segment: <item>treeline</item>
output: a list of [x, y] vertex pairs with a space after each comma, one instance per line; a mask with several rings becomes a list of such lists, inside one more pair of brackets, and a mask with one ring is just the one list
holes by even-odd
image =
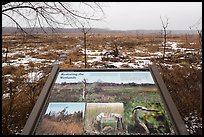
[[[81, 33], [81, 28], [53, 28], [55, 29], [47, 27], [39, 28], [35, 27], [37, 28], [24, 28], [23, 27], [24, 31], [31, 33], [44, 33], [44, 30], [47, 33], [53, 33], [53, 31], [59, 33]], [[137, 33], [146, 34], [159, 33], [162, 31], [160, 30], [113, 30], [106, 28], [91, 28], [90, 33], [116, 33], [133, 34], [139, 34]], [[22, 31], [21, 29], [17, 29], [16, 27], [2, 27], [2, 33], [21, 33]], [[167, 31], [172, 33], [170, 34], [184, 34], [189, 33], [197, 34], [197, 31], [195, 30], [169, 30]]]
[[79, 122], [83, 120], [83, 112], [81, 111], [75, 112], [71, 114], [67, 114], [69, 113], [64, 111], [66, 110], [63, 110], [58, 113], [60, 114], [52, 113], [51, 111], [47, 114], [45, 114], [44, 118], [46, 118], [50, 120], [59, 122], [62, 121], [69, 121], [69, 122], [73, 120], [74, 121], [76, 122], [77, 121]]

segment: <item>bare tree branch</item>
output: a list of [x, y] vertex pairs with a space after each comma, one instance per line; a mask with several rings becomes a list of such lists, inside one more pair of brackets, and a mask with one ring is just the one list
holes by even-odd
[[63, 26], [75, 26], [81, 22], [84, 21], [91, 21], [89, 20], [97, 21], [101, 20], [100, 16], [96, 16], [95, 13], [97, 13], [97, 9], [99, 9], [99, 12], [103, 14], [104, 16], [104, 13], [99, 3], [95, 2], [90, 3], [82, 2], [83, 6], [87, 6], [88, 8], [92, 10], [92, 13], [89, 12], [85, 14], [86, 13], [82, 13], [78, 12], [81, 10], [75, 10], [72, 6], [71, 7], [69, 2], [6, 2], [2, 2], [2, 14], [7, 16], [10, 19], [18, 26], [23, 29], [20, 23], [21, 22], [25, 21], [28, 25], [30, 27], [34, 27], [39, 26], [43, 29], [44, 26], [47, 25], [54, 30], [54, 27]]
[[23, 32], [28, 33], [25, 31], [24, 30], [21, 26], [21, 25], [17, 24], [19, 23], [17, 22], [10, 16], [4, 13], [1, 13], [4, 15], [10, 18], [17, 26], [18, 27], [19, 27]]
[[[195, 28], [198, 34], [199, 39], [199, 43], [202, 49], [202, 16], [195, 24], [189, 27], [191, 29]], [[201, 25], [201, 27], [199, 30], [199, 26]]]

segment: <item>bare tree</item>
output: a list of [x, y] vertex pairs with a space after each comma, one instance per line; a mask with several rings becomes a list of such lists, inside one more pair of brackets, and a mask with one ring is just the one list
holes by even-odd
[[84, 52], [85, 64], [85, 68], [87, 68], [87, 59], [86, 55], [87, 43], [87, 34], [91, 29], [91, 27], [87, 27], [87, 29], [84, 24], [81, 23], [81, 27], [83, 28], [80, 28], [83, 33], [83, 38], [84, 48]]
[[118, 47], [117, 39], [113, 41], [114, 47], [114, 51], [113, 49], [114, 53], [113, 53], [115, 57], [118, 57], [119, 53], [119, 51], [117, 47]]
[[[191, 29], [196, 28], [199, 38], [199, 42], [201, 47], [201, 52], [199, 53], [202, 53], [202, 16], [195, 24], [189, 27]], [[202, 86], [198, 86], [200, 87], [200, 95], [202, 98]], [[201, 101], [201, 105], [200, 106], [202, 111], [202, 99]], [[200, 29], [198, 28], [201, 27]]]
[[85, 99], [86, 98], [87, 90], [86, 88], [87, 84], [87, 80], [84, 78], [82, 81], [83, 87], [83, 91], [82, 98]]
[[[191, 29], [195, 28], [198, 34], [199, 39], [199, 43], [202, 49], [202, 16], [195, 24], [189, 27]], [[199, 30], [200, 25], [201, 27]]]
[[[40, 27], [45, 32], [43, 28], [43, 27], [47, 26], [53, 29], [54, 31], [54, 27], [69, 26], [73, 26], [84, 20], [93, 20], [97, 21], [102, 19], [104, 14], [103, 10], [100, 3], [96, 2], [82, 2], [78, 3], [64, 2], [2, 2], [2, 18], [7, 19], [16, 25], [17, 28], [24, 32], [26, 32], [24, 28], [22, 27], [25, 22], [29, 29], [30, 28]], [[88, 7], [87, 11], [82, 11], [82, 9], [86, 10]], [[76, 4], [79, 4], [77, 9]]]
[[164, 48], [163, 53], [163, 62], [165, 58], [165, 56], [166, 45], [167, 39], [167, 31], [168, 23], [168, 19], [166, 16], [166, 23], [164, 23], [164, 22], [161, 16], [160, 17], [162, 24], [163, 30], [163, 34], [162, 32], [164, 40], [162, 45], [163, 45]]
[[7, 63], [8, 59], [9, 48], [10, 42], [7, 42], [6, 47], [6, 52], [5, 63]]

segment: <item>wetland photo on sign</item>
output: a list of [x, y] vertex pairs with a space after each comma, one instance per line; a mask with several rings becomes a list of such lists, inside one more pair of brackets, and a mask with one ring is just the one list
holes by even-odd
[[45, 113], [43, 116], [39, 126], [38, 127], [35, 134], [38, 135], [66, 135], [81, 134], [83, 133], [84, 115], [85, 107], [85, 103], [80, 102], [50, 102]]
[[86, 109], [85, 122], [85, 133], [91, 135], [99, 135], [97, 134], [104, 135], [108, 135], [112, 134], [112, 135], [116, 134], [120, 134], [124, 132], [124, 120], [123, 122], [124, 112], [123, 103], [87, 103]]
[[151, 99], [152, 100], [159, 98], [158, 90], [149, 71], [137, 71], [127, 72], [123, 71], [119, 72], [105, 72], [101, 71], [93, 72], [69, 72], [63, 71], [59, 72], [58, 76], [51, 91], [51, 94], [49, 100], [50, 101], [85, 102], [98, 102], [103, 103], [110, 102], [108, 103], [119, 102], [126, 102], [133, 101], [138, 99], [142, 101]]
[[175, 134], [174, 129], [173, 131], [173, 126], [169, 118], [166, 113], [163, 105], [160, 104], [162, 103], [156, 102], [126, 102], [128, 103], [124, 103], [124, 118], [126, 126], [126, 129], [129, 134], [133, 134], [139, 135], [143, 134], [162, 135]]

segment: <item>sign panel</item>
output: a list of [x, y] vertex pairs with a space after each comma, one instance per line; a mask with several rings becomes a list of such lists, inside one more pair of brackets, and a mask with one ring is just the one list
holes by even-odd
[[162, 99], [160, 91], [153, 78], [149, 69], [145, 69], [143, 70], [130, 70], [108, 71], [99, 70], [95, 71], [67, 70], [62, 70], [57, 73], [57, 76], [52, 86], [47, 100], [42, 113], [35, 129], [34, 134], [49, 135], [138, 135], [142, 134], [155, 135], [169, 135], [176, 134], [175, 129]]

